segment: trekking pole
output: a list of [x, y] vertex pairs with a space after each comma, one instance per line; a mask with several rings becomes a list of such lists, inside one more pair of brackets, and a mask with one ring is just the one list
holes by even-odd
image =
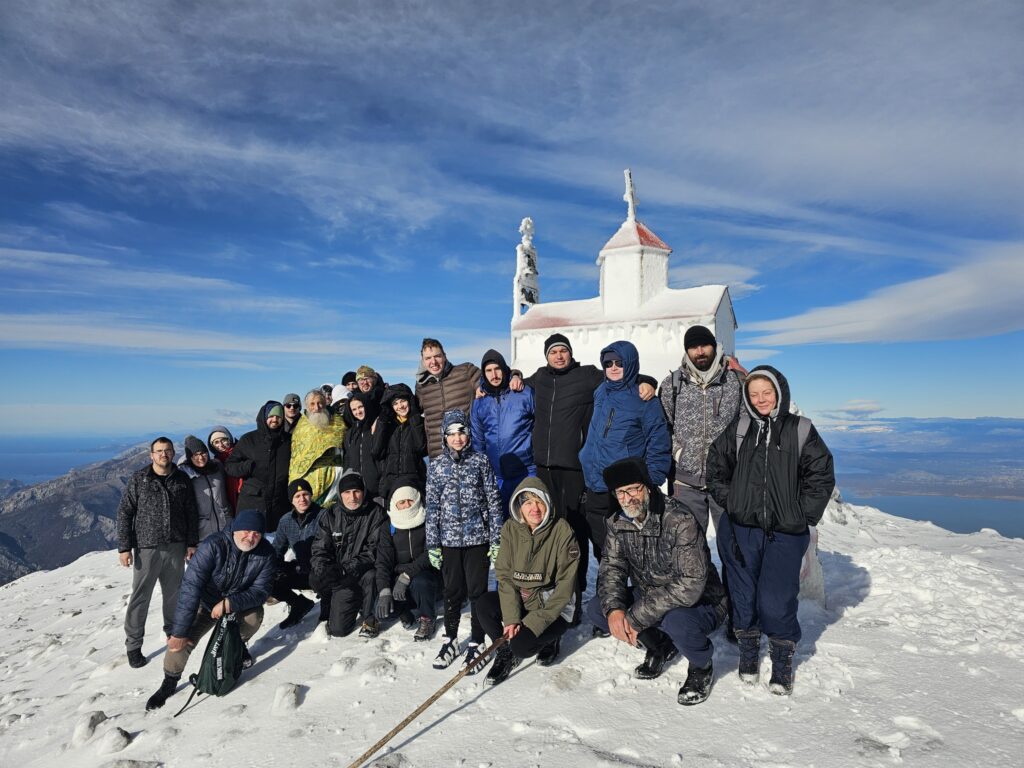
[[463, 669], [382, 738], [347, 767], [349, 768], [358, 768], [362, 765], [388, 742], [469, 673], [481, 666], [484, 661], [505, 642], [505, 636], [500, 637], [480, 654], [471, 664], [466, 665]]

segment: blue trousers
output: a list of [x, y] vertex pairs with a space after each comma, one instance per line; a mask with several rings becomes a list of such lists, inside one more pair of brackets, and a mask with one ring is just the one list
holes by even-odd
[[798, 535], [775, 532], [771, 538], [760, 528], [738, 525], [723, 514], [717, 535], [719, 552], [728, 580], [731, 601], [733, 626], [737, 632], [758, 629], [771, 638], [796, 642], [800, 641], [801, 631], [797, 616], [800, 572], [802, 560], [809, 542], [809, 532]]
[[[670, 637], [677, 649], [695, 667], [706, 667], [712, 660], [713, 648], [709, 635], [714, 632], [720, 623], [716, 612], [713, 607], [706, 605], [698, 605], [691, 607], [680, 607], [669, 610], [656, 625]], [[609, 631], [608, 622], [602, 611], [599, 597], [595, 596], [588, 604], [586, 609], [588, 620], [605, 632]]]
[[428, 617], [433, 620], [436, 616], [436, 603], [441, 597], [443, 591], [441, 573], [432, 567], [428, 567], [415, 575], [408, 586], [406, 600], [396, 602], [396, 610], [400, 612], [407, 609], [411, 611], [418, 617]]

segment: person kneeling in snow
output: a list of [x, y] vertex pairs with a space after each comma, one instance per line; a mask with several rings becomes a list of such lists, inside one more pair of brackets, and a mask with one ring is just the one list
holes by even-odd
[[651, 480], [641, 459], [631, 457], [609, 465], [602, 476], [620, 510], [609, 522], [606, 549], [599, 567], [597, 597], [588, 604], [588, 616], [597, 628], [630, 645], [647, 649], [645, 661], [634, 670], [639, 679], [652, 679], [660, 676], [665, 664], [681, 651], [689, 660], [689, 673], [676, 698], [681, 705], [701, 704], [708, 697], [713, 681], [711, 633], [725, 620], [729, 605], [699, 522], [680, 502], [664, 496]]
[[[270, 593], [276, 574], [275, 554], [270, 544], [263, 540], [265, 521], [262, 513], [255, 510], [242, 510], [235, 518], [229, 529], [212, 534], [201, 543], [192, 559], [181, 584], [177, 606], [164, 660], [164, 680], [158, 691], [148, 699], [146, 710], [159, 709], [175, 691], [192, 649], [201, 638], [212, 629], [223, 615], [233, 613], [239, 617], [241, 638], [245, 643], [257, 632], [263, 620], [263, 604]], [[254, 662], [246, 647], [243, 653], [243, 668], [251, 667]]]
[[576, 582], [580, 549], [569, 523], [563, 518], [556, 518], [548, 490], [541, 480], [531, 477], [523, 480], [511, 496], [511, 515], [502, 528], [500, 546], [495, 565], [498, 592], [489, 592], [480, 597], [473, 608], [474, 616], [493, 640], [504, 635], [506, 642], [497, 651], [494, 663], [486, 677], [485, 684], [493, 686], [504, 681], [523, 659], [537, 655], [540, 666], [550, 666], [558, 657], [561, 637], [574, 619]]
[[381, 531], [376, 558], [376, 587], [378, 591], [376, 614], [378, 621], [386, 620], [394, 610], [399, 612], [403, 628], [416, 629], [414, 640], [425, 641], [433, 637], [435, 626], [436, 604], [442, 593], [441, 574], [431, 564], [426, 546], [426, 514], [421, 494], [415, 487], [402, 486], [392, 494], [389, 506], [390, 526]]

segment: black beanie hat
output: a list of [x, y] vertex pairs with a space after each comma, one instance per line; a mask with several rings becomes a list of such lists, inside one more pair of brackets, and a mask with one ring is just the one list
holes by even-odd
[[713, 347], [717, 347], [717, 341], [714, 335], [707, 327], [700, 325], [694, 325], [687, 329], [684, 336], [684, 349], [689, 349], [693, 347], [709, 345]]
[[347, 471], [341, 478], [339, 482], [338, 489], [339, 494], [344, 491], [357, 489], [366, 491], [363, 479], [360, 473], [353, 471]]
[[350, 371], [344, 374], [341, 380], [341, 383], [346, 386], [351, 383], [356, 383], [356, 372]]
[[610, 493], [614, 493], [617, 488], [639, 483], [651, 488], [652, 484], [646, 466], [641, 459], [634, 457], [629, 457], [609, 465], [603, 472], [603, 478]]
[[194, 454], [201, 453], [209, 453], [207, 446], [198, 438], [192, 435], [188, 435], [184, 441], [184, 446], [186, 457], [190, 459]]
[[288, 484], [287, 490], [289, 502], [300, 489], [304, 490], [311, 494], [312, 494], [312, 488], [309, 482], [302, 478], [297, 478]]
[[561, 345], [566, 347], [569, 351], [570, 355], [572, 355], [572, 348], [568, 338], [562, 334], [556, 333], [547, 338], [544, 343], [544, 350], [545, 358], [551, 347]]
[[264, 535], [266, 531], [266, 525], [264, 515], [260, 511], [253, 509], [249, 509], [239, 511], [233, 521], [231, 527], [232, 531], [254, 531]]

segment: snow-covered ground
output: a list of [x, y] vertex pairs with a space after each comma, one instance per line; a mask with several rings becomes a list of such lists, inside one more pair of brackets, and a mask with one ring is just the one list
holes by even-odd
[[[642, 653], [610, 639], [592, 640], [587, 626], [568, 634], [559, 663], [546, 669], [527, 662], [502, 686], [485, 690], [481, 676], [466, 678], [392, 741], [375, 763], [380, 766], [560, 766], [889, 766], [1020, 766], [1024, 759], [1024, 542], [987, 531], [963, 536], [864, 507], [832, 502], [819, 532], [828, 606], [804, 601], [799, 612], [805, 636], [797, 652], [796, 688], [791, 699], [772, 696], [764, 684], [748, 689], [737, 679], [737, 650], [716, 635], [716, 685], [708, 702], [688, 709], [675, 703], [687, 664], [678, 658], [658, 681], [637, 681], [631, 674]], [[278, 631], [286, 607], [273, 606], [251, 647], [258, 661], [240, 687], [224, 698], [207, 698], [175, 720], [172, 716], [188, 695], [183, 687], [161, 711], [146, 714], [143, 703], [162, 681], [158, 597], [147, 630], [148, 667], [133, 671], [125, 662], [122, 625], [130, 578], [110, 552], [91, 554], [57, 571], [34, 573], [0, 589], [4, 646], [0, 656], [0, 766], [346, 766], [456, 672], [430, 668], [437, 642], [418, 644], [397, 624], [373, 640], [327, 638], [314, 610], [296, 630]], [[199, 664], [195, 654], [186, 675]]]

